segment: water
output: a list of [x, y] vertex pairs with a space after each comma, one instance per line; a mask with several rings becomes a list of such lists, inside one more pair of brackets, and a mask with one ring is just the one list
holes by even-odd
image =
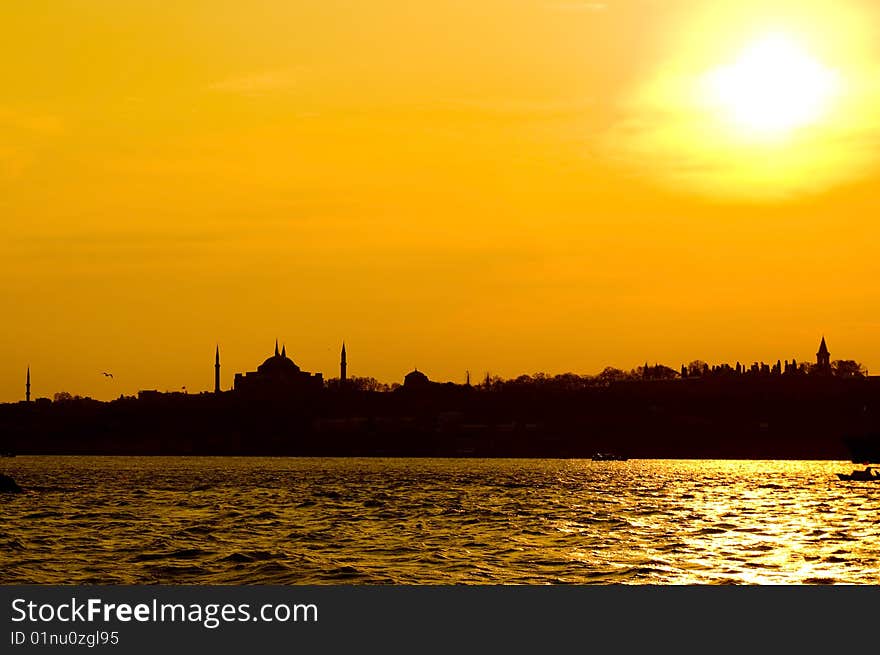
[[595, 583], [659, 584], [724, 583], [879, 583], [880, 573], [880, 484], [839, 482], [833, 473], [851, 471], [852, 465], [842, 462], [668, 461], [597, 462], [570, 460], [20, 457], [0, 461], [0, 467], [30, 492], [21, 496], [0, 495], [0, 583], [411, 584], [500, 584]]

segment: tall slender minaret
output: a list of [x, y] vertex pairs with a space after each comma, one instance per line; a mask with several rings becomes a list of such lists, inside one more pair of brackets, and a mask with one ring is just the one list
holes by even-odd
[[31, 397], [31, 385], [30, 370], [29, 365], [27, 369], [26, 384], [26, 402], [30, 403]]
[[347, 379], [347, 362], [346, 349], [344, 341], [343, 341], [341, 353], [340, 372], [340, 379], [341, 383], [345, 383]]
[[215, 355], [215, 382], [214, 393], [221, 393], [220, 376], [220, 372], [221, 364], [220, 366], [219, 344], [217, 344]]

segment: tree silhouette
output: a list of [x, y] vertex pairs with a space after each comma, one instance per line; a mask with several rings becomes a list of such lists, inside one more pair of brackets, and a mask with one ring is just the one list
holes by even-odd
[[620, 369], [612, 367], [606, 367], [597, 377], [597, 381], [603, 384], [609, 384], [627, 379], [628, 375], [627, 373]]
[[867, 372], [864, 366], [860, 363], [853, 360], [834, 360], [831, 364], [833, 374], [838, 377], [845, 378], [862, 378], [866, 376]]

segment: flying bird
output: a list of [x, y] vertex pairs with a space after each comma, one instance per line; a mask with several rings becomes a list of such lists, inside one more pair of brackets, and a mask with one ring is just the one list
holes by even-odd
[[102, 374], [106, 377], [113, 378], [113, 374], [108, 372], [102, 372]]

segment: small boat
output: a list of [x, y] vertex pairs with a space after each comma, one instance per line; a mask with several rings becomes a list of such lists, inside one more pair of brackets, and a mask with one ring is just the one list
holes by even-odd
[[626, 461], [629, 459], [626, 457], [618, 454], [597, 452], [592, 457], [592, 461]]
[[839, 479], [845, 481], [875, 481], [880, 482], [880, 471], [878, 471], [877, 467], [869, 466], [862, 470], [856, 470], [849, 474], [836, 473], [836, 474]]

